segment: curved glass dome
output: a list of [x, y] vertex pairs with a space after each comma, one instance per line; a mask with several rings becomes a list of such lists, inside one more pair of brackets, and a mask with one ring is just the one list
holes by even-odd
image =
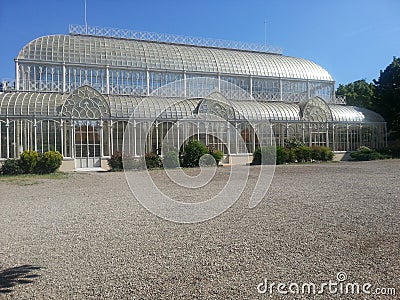
[[379, 114], [367, 109], [353, 106], [333, 105], [329, 105], [332, 113], [333, 121], [338, 122], [357, 122], [368, 123], [368, 122], [375, 123], [373, 122], [381, 123], [385, 122], [384, 118]]
[[83, 64], [87, 66], [108, 66], [112, 67], [157, 70], [182, 71], [193, 73], [199, 72], [206, 73], [213, 73], [267, 77], [277, 77], [310, 80], [329, 81], [333, 82], [332, 76], [322, 67], [308, 60], [276, 54], [238, 50], [186, 45], [172, 44], [159, 42], [143, 41], [103, 37], [76, 35], [52, 35], [38, 38], [27, 44], [20, 52], [17, 58], [18, 60], [37, 61], [41, 63], [50, 63]]
[[299, 109], [297, 105], [283, 103], [277, 102], [273, 102], [265, 103], [253, 101], [242, 101], [240, 102], [232, 102], [232, 106], [235, 108], [236, 118], [237, 120], [260, 121], [264, 120], [275, 121], [300, 121]]

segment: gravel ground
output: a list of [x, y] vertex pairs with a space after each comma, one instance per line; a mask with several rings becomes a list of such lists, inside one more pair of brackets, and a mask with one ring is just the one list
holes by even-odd
[[[149, 212], [133, 199], [123, 173], [73, 173], [63, 179], [28, 179], [12, 181], [0, 181], [0, 298], [23, 299], [298, 299], [400, 299], [400, 215], [400, 159], [369, 162], [349, 162], [277, 166], [274, 179], [265, 199], [254, 209], [247, 208], [251, 187], [257, 177], [258, 167], [251, 167], [250, 183], [234, 206], [217, 218], [198, 224], [178, 224], [162, 220]], [[396, 295], [349, 295], [329, 293], [326, 286], [322, 295], [296, 294], [282, 295], [273, 287], [272, 295], [258, 293], [257, 286], [266, 279], [270, 282], [290, 284], [293, 291], [304, 283], [315, 283], [318, 290], [322, 283], [339, 282], [336, 275], [343, 271], [348, 277], [341, 283], [369, 283], [373, 286], [367, 290], [374, 294], [376, 288], [396, 288]], [[201, 199], [225, 183], [229, 173], [229, 167], [218, 168], [216, 179], [211, 183], [212, 187], [196, 194], [197, 199]], [[159, 170], [151, 174], [171, 195], [175, 190]], [[177, 189], [175, 197], [187, 195]]]

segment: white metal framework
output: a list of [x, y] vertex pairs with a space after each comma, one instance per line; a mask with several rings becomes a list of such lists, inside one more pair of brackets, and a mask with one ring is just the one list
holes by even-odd
[[[300, 102], [314, 96], [318, 96], [329, 102], [334, 102], [334, 82], [330, 74], [320, 66], [308, 60], [275, 54], [238, 50], [152, 42], [139, 40], [119, 39], [95, 36], [67, 35], [43, 36], [31, 42], [21, 50], [16, 60], [16, 91], [49, 91], [67, 93], [84, 84], [88, 84], [104, 94], [121, 94], [139, 96], [148, 96], [161, 87], [172, 82], [180, 81], [185, 84], [186, 79], [197, 77], [209, 78], [211, 80], [226, 81], [238, 86], [256, 99], [270, 101]], [[174, 90], [169, 91], [169, 96], [186, 97], [194, 96], [197, 88], [176, 86]]]
[[[274, 102], [256, 102], [251, 100], [233, 101], [227, 109], [211, 98], [173, 98], [153, 96], [149, 97], [138, 97], [115, 95], [103, 95], [89, 86], [82, 86], [70, 94], [28, 92], [8, 93], [0, 93], [0, 124], [1, 130], [0, 157], [16, 157], [24, 149], [33, 149], [41, 152], [51, 149], [56, 149], [66, 157], [78, 158], [90, 155], [98, 158], [109, 155], [117, 150], [122, 150], [123, 131], [133, 115], [139, 133], [144, 128], [153, 127], [154, 136], [148, 136], [146, 152], [157, 150], [169, 127], [180, 120], [193, 118], [194, 124], [192, 128], [194, 135], [199, 127], [205, 125], [198, 122], [196, 114], [205, 112], [225, 118], [236, 128], [244, 126], [242, 130], [248, 149], [236, 149], [233, 153], [253, 152], [257, 144], [253, 128], [247, 127], [248, 122], [260, 127], [266, 120], [272, 125], [277, 143], [282, 146], [286, 138], [296, 137], [308, 144], [329, 146], [334, 150], [353, 150], [364, 144], [378, 149], [384, 146], [385, 123], [381, 116], [371, 111], [351, 106], [329, 105], [320, 98], [313, 98], [299, 105], [290, 103]], [[226, 150], [222, 144], [208, 141], [208, 143], [222, 150]], [[146, 124], [153, 119], [157, 119], [154, 124]], [[144, 108], [134, 111], [139, 104]], [[145, 153], [135, 153], [140, 156]], [[178, 141], [171, 143], [178, 145]]]
[[282, 54], [282, 49], [274, 46], [252, 43], [246, 43], [238, 41], [234, 41], [186, 36], [171, 34], [139, 31], [124, 29], [102, 27], [94, 26], [71, 24], [69, 27], [69, 33], [72, 35], [88, 35], [110, 37], [118, 38], [139, 40], [160, 42], [178, 44], [200, 46], [219, 48], [237, 49], [242, 50], [254, 51], [271, 53]]
[[[117, 150], [121, 151], [125, 129], [129, 124], [133, 129], [127, 138], [132, 140], [130, 152], [139, 156], [151, 151], [159, 151], [161, 143], [169, 131], [176, 131], [168, 142], [178, 149], [184, 141], [183, 137], [191, 136], [230, 155], [252, 152], [260, 143], [260, 137], [271, 133], [271, 127], [277, 144], [282, 146], [286, 138], [296, 137], [308, 145], [328, 146], [337, 151], [354, 150], [363, 145], [378, 148], [385, 146], [386, 123], [381, 116], [369, 110], [343, 105], [343, 99], [336, 100], [334, 93], [334, 81], [327, 71], [311, 61], [277, 54], [225, 48], [197, 46], [192, 43], [178, 44], [178, 40], [153, 41], [133, 36], [128, 39], [90, 35], [97, 34], [89, 29], [83, 34], [45, 36], [34, 40], [23, 47], [16, 59], [15, 91], [0, 92], [0, 158], [17, 157], [23, 150], [32, 149], [38, 151], [59, 150], [65, 158], [74, 158], [76, 168], [99, 166], [101, 159], [105, 159]], [[233, 137], [232, 130], [239, 132], [245, 144], [234, 143], [228, 149], [218, 136]], [[225, 125], [199, 116], [206, 113], [227, 121]]]

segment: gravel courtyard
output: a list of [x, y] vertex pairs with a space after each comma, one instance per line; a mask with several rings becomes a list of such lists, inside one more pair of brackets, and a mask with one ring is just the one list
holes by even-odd
[[[0, 298], [11, 299], [333, 299], [400, 299], [400, 159], [369, 162], [349, 162], [277, 166], [274, 179], [265, 198], [254, 210], [247, 207], [252, 185], [257, 178], [258, 167], [250, 167], [250, 183], [239, 200], [226, 212], [214, 219], [198, 224], [178, 224], [160, 219], [149, 212], [133, 199], [123, 173], [72, 173], [61, 179], [41, 179], [0, 180]], [[371, 284], [370, 294], [348, 295], [330, 292], [326, 289], [319, 295], [295, 293], [280, 294], [274, 285], [272, 292], [258, 293], [265, 279], [276, 284], [285, 283], [287, 288], [291, 283], [315, 283], [319, 290], [320, 284], [332, 282]], [[229, 173], [229, 167], [220, 167], [208, 191], [212, 191], [224, 184]], [[174, 191], [160, 171], [152, 171], [160, 186]], [[374, 295], [378, 287], [387, 292], [394, 288], [397, 295]]]

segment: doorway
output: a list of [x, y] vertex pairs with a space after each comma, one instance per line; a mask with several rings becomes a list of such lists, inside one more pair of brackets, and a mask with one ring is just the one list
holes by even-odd
[[74, 142], [75, 150], [75, 168], [92, 168], [101, 167], [101, 130], [100, 121], [92, 120], [86, 120], [82, 121], [75, 121], [75, 138]]

